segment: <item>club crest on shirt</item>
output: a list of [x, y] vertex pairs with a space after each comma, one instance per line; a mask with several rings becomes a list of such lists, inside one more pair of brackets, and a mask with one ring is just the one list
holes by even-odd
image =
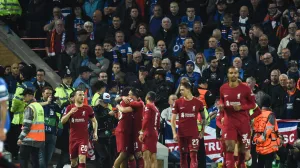
[[195, 111], [195, 107], [194, 105], [192, 110], [193, 110], [194, 113]]
[[82, 114], [82, 116], [85, 116], [85, 111], [83, 111]]

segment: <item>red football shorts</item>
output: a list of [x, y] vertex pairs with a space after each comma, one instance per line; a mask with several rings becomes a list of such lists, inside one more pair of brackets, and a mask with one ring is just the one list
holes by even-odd
[[200, 141], [198, 136], [190, 136], [186, 137], [179, 137], [179, 141], [178, 143], [180, 152], [188, 153], [190, 151], [198, 151], [199, 147], [199, 141]]
[[250, 123], [246, 123], [238, 125], [230, 124], [229, 124], [225, 126], [225, 124], [222, 131], [222, 135], [224, 139], [225, 140], [233, 140], [241, 142], [244, 144], [246, 149], [248, 149], [250, 148], [251, 136], [251, 130]]
[[70, 140], [69, 146], [70, 158], [73, 159], [78, 158], [78, 155], [87, 155], [88, 147], [88, 139], [84, 140], [77, 139], [75, 140]]
[[144, 142], [142, 144], [142, 150], [143, 152], [148, 150], [149, 151], [152, 153], [157, 153], [157, 146], [158, 138], [158, 134], [155, 130], [155, 132], [151, 133], [144, 132]]
[[116, 140], [117, 148], [117, 152], [120, 153], [120, 152], [133, 153], [133, 147], [131, 138], [132, 136], [124, 132], [119, 131], [115, 131]]

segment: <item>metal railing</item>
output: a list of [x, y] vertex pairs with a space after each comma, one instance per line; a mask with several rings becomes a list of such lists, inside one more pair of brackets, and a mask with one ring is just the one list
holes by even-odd
[[[22, 41], [29, 40], [27, 41], [31, 40], [29, 41], [34, 40], [47, 40], [47, 38], [29, 38], [25, 37], [20, 39], [24, 40]], [[46, 53], [46, 48], [30, 48], [34, 51], [45, 51]]]

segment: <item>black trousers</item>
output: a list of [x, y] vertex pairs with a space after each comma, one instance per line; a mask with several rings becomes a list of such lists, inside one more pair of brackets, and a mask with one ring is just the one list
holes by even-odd
[[25, 145], [21, 145], [20, 148], [20, 162], [21, 168], [28, 168], [28, 164], [30, 160], [30, 158], [31, 156], [32, 168], [39, 168], [39, 148], [34, 147]]
[[10, 131], [7, 134], [7, 141], [6, 139], [7, 145], [7, 149], [10, 153], [11, 151], [12, 157], [17, 157], [18, 155], [19, 150], [19, 146], [17, 144], [19, 134], [20, 136], [21, 130], [22, 125], [18, 125], [12, 124], [11, 125]]
[[252, 143], [251, 144], [251, 151], [252, 163], [251, 168], [257, 168], [257, 155], [258, 155], [256, 151], [256, 145]]
[[57, 162], [57, 167], [55, 168], [63, 168], [65, 164], [69, 164], [70, 162], [70, 156], [68, 151], [62, 151], [59, 158]]
[[271, 154], [263, 155], [258, 154], [258, 162], [257, 167], [260, 168], [272, 168], [272, 163], [274, 159], [275, 155], [275, 153], [269, 153]]
[[100, 168], [112, 167], [113, 165], [113, 163], [116, 158], [116, 141], [114, 136], [110, 137], [108, 137], [102, 138], [104, 137], [99, 137], [98, 142], [94, 144], [94, 149], [96, 153], [97, 157], [97, 162], [95, 162], [96, 166]]
[[198, 168], [206, 168], [206, 153], [204, 141], [204, 138], [203, 138], [199, 140], [199, 148], [197, 156], [198, 162]]

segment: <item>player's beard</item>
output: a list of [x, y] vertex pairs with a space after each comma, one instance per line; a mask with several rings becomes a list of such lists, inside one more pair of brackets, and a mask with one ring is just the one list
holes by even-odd
[[232, 82], [236, 82], [237, 80], [237, 78], [235, 77], [233, 77], [228, 81]]
[[79, 104], [83, 104], [84, 99], [80, 99], [82, 98], [78, 99], [77, 99], [76, 103]]

